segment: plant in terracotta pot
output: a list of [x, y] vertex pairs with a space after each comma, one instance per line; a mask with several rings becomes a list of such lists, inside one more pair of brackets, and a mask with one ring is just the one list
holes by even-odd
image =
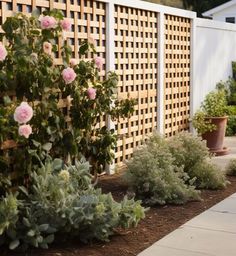
[[199, 110], [194, 115], [192, 120], [193, 126], [202, 137], [207, 143], [207, 147], [209, 148], [210, 152], [216, 155], [223, 155], [228, 153], [228, 149], [223, 146], [227, 122], [227, 106], [226, 95], [224, 90], [216, 90], [207, 94]]

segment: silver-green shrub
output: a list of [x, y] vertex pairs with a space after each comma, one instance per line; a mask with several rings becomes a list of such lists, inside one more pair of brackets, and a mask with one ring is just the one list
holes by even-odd
[[236, 176], [236, 159], [231, 159], [227, 166], [226, 167], [226, 174], [230, 176]]
[[183, 204], [190, 200], [194, 200], [199, 199], [199, 192], [195, 190], [194, 186], [185, 183], [185, 181], [189, 179], [188, 175], [184, 172], [182, 167], [176, 165], [175, 160], [170, 151], [167, 143], [165, 139], [155, 134], [146, 144], [136, 151], [134, 153], [133, 159], [127, 163], [128, 169], [125, 175], [125, 179], [127, 180], [131, 190], [135, 193], [137, 197], [143, 200], [143, 202], [149, 205], [173, 203], [174, 204]]
[[218, 189], [225, 187], [227, 183], [224, 172], [221, 171], [219, 167], [214, 164], [209, 160], [211, 156], [206, 145], [205, 141], [202, 141], [200, 137], [195, 136], [190, 133], [186, 132], [182, 132], [168, 139], [168, 146], [173, 158], [175, 159], [174, 162], [178, 167], [182, 166], [184, 171], [190, 178], [190, 184], [194, 184], [197, 188]]
[[145, 209], [140, 205], [140, 201], [136, 201], [125, 198], [119, 203], [114, 200], [111, 194], [103, 194], [100, 189], [95, 189], [92, 184], [89, 172], [89, 163], [76, 162], [74, 166], [70, 165], [59, 171], [55, 171], [55, 163], [49, 160], [38, 170], [31, 173], [31, 185], [29, 190], [21, 186], [19, 195], [7, 195], [0, 199], [0, 245], [8, 245], [10, 249], [20, 248], [26, 250], [29, 246], [33, 247], [48, 248], [48, 245], [54, 241], [56, 235], [68, 239], [72, 237], [76, 237], [85, 242], [95, 239], [108, 241], [109, 236], [113, 234], [115, 228], [121, 227], [124, 228], [135, 226], [144, 216]]

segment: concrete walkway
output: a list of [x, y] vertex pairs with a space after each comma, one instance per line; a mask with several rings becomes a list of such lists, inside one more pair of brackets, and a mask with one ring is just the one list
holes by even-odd
[[[160, 240], [144, 251], [139, 254], [139, 256], [236, 256], [236, 193], [189, 221], [170, 234]], [[226, 138], [225, 143], [226, 146], [230, 147], [230, 154], [226, 156], [218, 157], [212, 160], [223, 168], [226, 166], [230, 159], [236, 158], [236, 137], [232, 137], [230, 138]]]

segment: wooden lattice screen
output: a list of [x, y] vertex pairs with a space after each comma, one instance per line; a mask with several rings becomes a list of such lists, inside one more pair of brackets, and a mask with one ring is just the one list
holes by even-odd
[[157, 125], [157, 60], [158, 48], [157, 44], [158, 40], [157, 29], [157, 14], [158, 13], [131, 8], [115, 5], [115, 69], [120, 78], [118, 95], [120, 99], [129, 97], [137, 99], [138, 104], [136, 106], [134, 115], [128, 119], [121, 120], [116, 125], [118, 133], [120, 137], [116, 154], [116, 163], [120, 163], [131, 156], [135, 147], [139, 145], [144, 140], [147, 135], [150, 135]]
[[[54, 8], [62, 11], [66, 18], [70, 19], [72, 26], [72, 32], [66, 32], [65, 35], [68, 41], [72, 48], [73, 53], [73, 57], [78, 59], [79, 57], [78, 51], [81, 41], [88, 38], [88, 36], [92, 36], [96, 42], [96, 48], [99, 56], [103, 57], [105, 59], [106, 38], [105, 29], [106, 26], [105, 21], [106, 5], [105, 3], [91, 0], [47, 0], [0, 0], [0, 25], [5, 21], [6, 17], [11, 16], [17, 12], [22, 12], [29, 15], [32, 11], [37, 9], [40, 13], [45, 10]], [[62, 62], [61, 57], [59, 53], [54, 63], [61, 64]], [[102, 71], [101, 75], [105, 76], [105, 71]], [[59, 44], [58, 42], [60, 49], [60, 41]]]
[[187, 18], [180, 17], [169, 15], [165, 15], [165, 50], [164, 57], [165, 55], [164, 65], [165, 75], [164, 73], [165, 107], [165, 132], [167, 136], [171, 136], [179, 131], [188, 129], [188, 120], [190, 116], [190, 44], [191, 24], [191, 20]]
[[[158, 83], [158, 12], [144, 10], [121, 6], [116, 3], [114, 16], [115, 20], [115, 69], [120, 78], [118, 94], [119, 98], [123, 99], [128, 97], [137, 99], [137, 104], [134, 115], [128, 119], [121, 119], [116, 124], [116, 130], [119, 135], [118, 146], [116, 152], [116, 163], [119, 164], [124, 160], [132, 156], [133, 150], [136, 146], [140, 145], [142, 141], [156, 129], [158, 118], [164, 118], [164, 130], [167, 136], [171, 136], [176, 132], [188, 128], [190, 92], [190, 32], [191, 24], [190, 19], [171, 15], [165, 15], [164, 78], [164, 83], [165, 101], [164, 105], [165, 111], [164, 117], [157, 117], [158, 102], [157, 101]], [[72, 48], [74, 58], [79, 58], [78, 52], [79, 46], [81, 41], [89, 36], [95, 38], [98, 55], [105, 59], [106, 55], [106, 3], [93, 0], [0, 0], [0, 33], [2, 23], [15, 12], [22, 12], [29, 15], [35, 8], [41, 12], [46, 9], [50, 9], [54, 8], [62, 10], [64, 16], [70, 19], [72, 23], [72, 31], [66, 33], [66, 37]], [[65, 99], [61, 99], [61, 106], [68, 115], [68, 103]], [[61, 64], [60, 51], [56, 58], [56, 64]], [[105, 78], [105, 64], [101, 75]], [[105, 121], [105, 116], [100, 124], [103, 125]]]
[[[50, 0], [0, 0], [0, 33], [1, 31], [1, 25], [3, 24], [7, 17], [11, 16], [15, 13], [22, 12], [27, 15], [31, 14], [33, 10], [37, 10], [41, 13], [45, 10], [53, 9], [53, 8], [61, 10], [66, 18], [70, 19], [72, 26], [71, 32], [66, 32], [64, 36], [66, 37], [69, 44], [71, 45], [74, 58], [79, 59], [79, 55], [78, 52], [81, 41], [91, 36], [95, 39], [98, 56], [105, 58], [106, 56], [106, 21], [105, 17], [106, 11], [106, 4], [102, 2], [90, 0]], [[4, 150], [4, 153], [10, 160], [15, 153], [15, 149], [16, 145], [14, 141], [8, 140], [1, 145], [1, 149]], [[58, 108], [61, 108], [66, 117], [66, 120], [69, 121], [69, 109], [70, 101], [67, 99], [63, 99], [61, 93], [58, 94], [59, 100]], [[59, 51], [55, 58], [54, 62], [57, 64], [62, 64], [61, 53]], [[103, 80], [105, 76], [106, 61], [103, 70], [100, 74]], [[105, 116], [100, 119], [100, 126], [105, 125]], [[12, 173], [11, 177], [14, 179], [17, 175], [16, 173]], [[93, 58], [93, 54], [89, 54], [88, 58]], [[14, 101], [14, 92], [10, 96]], [[59, 40], [58, 45], [60, 50], [61, 42]], [[15, 169], [13, 165], [12, 169]]]

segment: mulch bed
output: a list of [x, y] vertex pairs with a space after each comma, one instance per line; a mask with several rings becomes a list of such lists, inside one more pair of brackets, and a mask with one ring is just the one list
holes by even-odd
[[[27, 256], [75, 256], [127, 256], [136, 255], [154, 243], [186, 222], [230, 195], [236, 192], [236, 177], [229, 177], [228, 179], [231, 183], [226, 189], [217, 191], [207, 190], [202, 191], [202, 201], [198, 202], [190, 202], [185, 205], [177, 206], [171, 205], [160, 207], [162, 206], [151, 208], [146, 214], [146, 218], [140, 222], [140, 224], [135, 228], [127, 230], [123, 230], [112, 237], [109, 243], [94, 242], [93, 244], [87, 245], [81, 244], [80, 242], [76, 241], [60, 244], [55, 244], [48, 250], [34, 250], [26, 254], [16, 254], [11, 252], [3, 255], [11, 256]], [[104, 192], [112, 192], [114, 198], [118, 200], [125, 195], [127, 188], [126, 184], [122, 181], [121, 174], [117, 174], [113, 176], [105, 176], [101, 178], [100, 185]]]

